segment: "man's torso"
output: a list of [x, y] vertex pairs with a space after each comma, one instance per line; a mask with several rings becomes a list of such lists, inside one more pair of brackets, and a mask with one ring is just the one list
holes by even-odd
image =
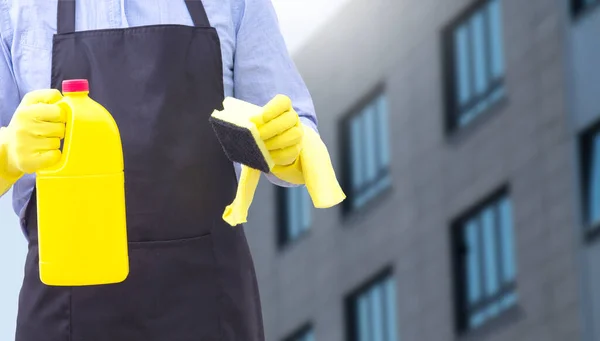
[[[2, 48], [10, 48], [11, 61], [20, 96], [37, 89], [50, 87], [52, 56], [52, 39], [57, 27], [57, 0], [0, 0], [0, 30], [5, 41]], [[76, 0], [76, 31], [107, 29], [162, 24], [179, 24], [192, 26], [193, 23], [184, 0]], [[223, 74], [224, 96], [234, 96], [233, 65], [237, 32], [243, 15], [245, 0], [202, 0], [210, 23], [218, 32], [221, 47]], [[14, 207], [21, 217], [33, 190], [34, 176], [27, 175], [14, 185]]]
[[[10, 46], [14, 71], [20, 93], [23, 94], [35, 89], [49, 87], [50, 77], [52, 46], [52, 36], [56, 32], [57, 8], [57, 0], [12, 0], [5, 4], [0, 13], [2, 33]], [[193, 25], [191, 18], [183, 0], [77, 0], [76, 31], [142, 26], [158, 24], [174, 24]], [[236, 30], [243, 14], [244, 0], [203, 0], [204, 5], [211, 25], [217, 29], [221, 44], [223, 63], [225, 94], [230, 95], [233, 90], [233, 56], [235, 49]]]

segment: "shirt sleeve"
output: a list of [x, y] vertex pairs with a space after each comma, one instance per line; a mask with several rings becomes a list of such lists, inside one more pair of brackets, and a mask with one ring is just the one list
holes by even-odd
[[[8, 32], [4, 31], [0, 31], [0, 100], [0, 126], [8, 126], [13, 114], [19, 103], [19, 94], [14, 75], [11, 56], [10, 45], [6, 38]], [[8, 13], [4, 12], [0, 12], [0, 17], [8, 16]]]
[[[5, 127], [9, 124], [14, 112], [19, 104], [19, 95], [14, 76], [11, 59], [10, 46], [6, 38], [7, 34], [6, 28], [2, 27], [0, 31], [0, 110], [0, 127]], [[9, 15], [4, 11], [0, 12], [0, 18], [5, 18]], [[6, 193], [6, 188], [2, 188], [0, 191], [0, 198]]]
[[[234, 57], [234, 97], [258, 105], [263, 106], [277, 94], [287, 95], [292, 101], [293, 106], [300, 118], [302, 123], [317, 131], [317, 119], [312, 98], [289, 53], [280, 29], [276, 13], [270, 0], [245, 0], [245, 1], [236, 36], [236, 49]], [[285, 187], [295, 186], [279, 179], [271, 173], [266, 176], [273, 184]], [[239, 170], [238, 164], [235, 170]]]

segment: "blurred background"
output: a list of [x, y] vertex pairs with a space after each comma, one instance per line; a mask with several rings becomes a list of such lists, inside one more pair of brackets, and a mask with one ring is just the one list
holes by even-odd
[[[259, 278], [267, 341], [439, 341], [451, 340], [600, 341], [600, 47], [600, 0], [275, 0], [275, 4], [288, 47], [314, 98], [320, 129], [348, 198], [342, 206], [326, 210], [315, 210], [304, 188], [281, 189], [261, 180], [246, 228]], [[0, 341], [13, 339], [17, 298], [26, 247], [6, 194], [0, 201], [0, 267], [3, 273], [0, 294]]]

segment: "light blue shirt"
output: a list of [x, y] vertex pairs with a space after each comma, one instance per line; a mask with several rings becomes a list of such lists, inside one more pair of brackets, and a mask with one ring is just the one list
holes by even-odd
[[[225, 96], [232, 96], [262, 106], [277, 94], [284, 94], [290, 97], [303, 123], [316, 130], [317, 121], [311, 96], [289, 55], [279, 28], [275, 11], [270, 0], [203, 0], [210, 23], [217, 30], [221, 45]], [[7, 126], [23, 95], [35, 89], [49, 88], [51, 75], [52, 36], [56, 33], [57, 0], [0, 0], [0, 29], [2, 54], [0, 60], [0, 125]], [[158, 24], [177, 24], [194, 25], [183, 0], [77, 0], [76, 31], [139, 26]], [[15, 212], [22, 218], [35, 183], [34, 175], [26, 175], [16, 183], [13, 189], [13, 204]], [[266, 175], [272, 183], [282, 186], [292, 186], [270, 175]], [[239, 165], [235, 165], [236, 171], [239, 177]]]

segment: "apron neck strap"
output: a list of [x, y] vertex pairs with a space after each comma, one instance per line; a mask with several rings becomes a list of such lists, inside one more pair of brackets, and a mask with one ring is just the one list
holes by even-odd
[[191, 17], [196, 27], [209, 27], [211, 26], [204, 6], [201, 0], [186, 0], [185, 2]]
[[[62, 34], [75, 32], [76, 4], [76, 0], [58, 0], [57, 21], [57, 33]], [[203, 4], [201, 0], [186, 0], [185, 3], [192, 19], [196, 27], [210, 27], [210, 23]]]
[[60, 34], [75, 32], [76, 2], [75, 0], [58, 0], [57, 21], [57, 33]]

